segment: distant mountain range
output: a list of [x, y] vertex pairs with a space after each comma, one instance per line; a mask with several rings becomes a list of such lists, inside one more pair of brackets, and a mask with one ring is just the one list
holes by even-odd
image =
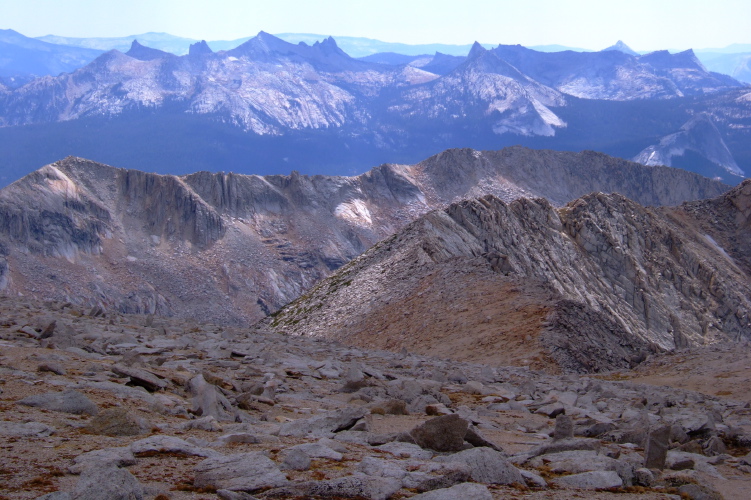
[[[146, 33], [122, 37], [98, 38], [78, 38], [47, 35], [36, 39], [50, 43], [105, 51], [115, 49], [125, 52], [133, 41], [137, 40], [144, 45], [178, 55], [187, 55], [190, 46], [200, 40], [174, 36], [166, 33]], [[395, 53], [408, 56], [431, 54], [438, 52], [450, 55], [465, 56], [471, 48], [471, 44], [460, 45], [450, 44], [409, 44], [388, 42], [360, 37], [335, 36], [338, 46], [352, 57], [358, 58], [380, 53]], [[751, 51], [751, 44], [734, 44], [724, 48], [693, 49], [701, 62], [711, 71], [729, 75], [741, 81], [751, 83], [751, 73], [748, 62]], [[282, 33], [275, 36], [291, 43], [305, 42], [310, 45], [325, 40], [329, 35], [293, 33]], [[244, 37], [240, 39], [208, 41], [209, 47], [215, 51], [233, 49], [253, 37]], [[541, 52], [559, 52], [564, 51], [589, 52], [593, 50], [554, 44], [531, 46], [526, 48]], [[620, 41], [614, 45], [602, 50], [620, 50], [632, 55], [645, 54], [646, 52], [637, 53]], [[486, 49], [494, 48], [493, 44], [482, 44]]]
[[354, 174], [383, 161], [412, 162], [446, 148], [465, 146], [489, 149], [515, 144], [566, 150], [594, 149], [630, 159], [678, 132], [699, 113], [709, 126], [692, 130], [717, 131], [671, 153], [657, 156], [672, 164], [736, 184], [751, 167], [750, 90], [733, 78], [708, 71], [691, 51], [674, 54], [663, 51], [634, 56], [623, 42], [602, 52], [544, 52], [504, 44], [490, 50], [475, 42], [466, 57], [441, 53], [425, 56], [383, 54], [353, 59], [331, 38], [311, 44], [293, 44], [263, 32], [233, 49], [214, 52], [206, 41], [192, 44], [186, 55], [178, 56], [133, 40], [125, 53], [111, 49], [76, 71], [30, 81], [24, 86], [0, 85], [0, 153], [8, 161], [2, 175], [8, 183], [39, 165], [73, 153], [131, 167], [173, 173], [222, 168], [247, 173], [277, 173], [296, 169], [305, 173]]
[[52, 35], [37, 37], [37, 39], [48, 43], [92, 49], [104, 52], [115, 49], [123, 52], [127, 51], [134, 40], [139, 40], [139, 42], [154, 48], [178, 55], [186, 54], [189, 46], [199, 40], [179, 37], [166, 33], [160, 33], [150, 32], [141, 34], [122, 37], [101, 37], [85, 38], [67, 37]]

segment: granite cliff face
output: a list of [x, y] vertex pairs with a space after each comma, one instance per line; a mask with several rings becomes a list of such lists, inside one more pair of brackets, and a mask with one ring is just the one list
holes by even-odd
[[683, 171], [659, 167], [651, 168], [595, 153], [574, 154], [513, 148], [495, 152], [450, 150], [415, 165], [383, 165], [357, 177], [304, 176], [294, 172], [288, 176], [255, 176], [202, 172], [180, 177], [113, 168], [75, 157], [46, 166], [0, 191], [0, 230], [2, 246], [2, 286], [5, 292], [63, 300], [127, 312], [172, 315], [235, 323], [254, 322], [290, 302], [322, 278], [425, 213], [459, 200], [490, 193], [507, 201], [523, 196], [544, 196], [559, 206], [592, 190], [622, 192], [646, 204], [673, 204], [720, 194], [728, 187]]
[[704, 113], [700, 113], [684, 124], [678, 132], [663, 137], [658, 144], [652, 145], [646, 148], [635, 157], [634, 161], [647, 165], [661, 165], [672, 166], [673, 157], [684, 155], [687, 150], [695, 152], [710, 162], [723, 168], [732, 175], [744, 176], [744, 172], [740, 169], [724, 141], [722, 136], [710, 117]]
[[557, 210], [545, 199], [519, 199], [508, 204], [493, 196], [464, 201], [430, 213], [365, 253], [272, 317], [263, 320], [266, 327], [289, 334], [318, 336], [372, 348], [402, 349], [486, 362], [521, 360], [534, 367], [556, 366], [562, 370], [583, 372], [628, 367], [643, 360], [648, 353], [730, 340], [748, 339], [751, 334], [751, 279], [745, 233], [749, 220], [749, 181], [721, 197], [670, 208], [646, 208], [620, 195], [596, 193], [584, 196]]

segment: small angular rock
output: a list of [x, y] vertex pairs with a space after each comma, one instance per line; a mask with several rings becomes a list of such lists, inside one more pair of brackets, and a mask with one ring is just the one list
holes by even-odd
[[639, 486], [650, 487], [654, 485], [655, 481], [655, 477], [653, 473], [649, 469], [645, 468], [639, 468], [634, 471], [634, 483]]
[[155, 435], [144, 439], [133, 442], [130, 446], [131, 451], [135, 454], [154, 453], [175, 453], [187, 455], [207, 457], [213, 457], [222, 455], [214, 450], [193, 445], [177, 437], [162, 435]]
[[600, 489], [617, 488], [623, 486], [623, 481], [616, 471], [591, 471], [557, 478], [554, 482], [560, 486], [591, 490]]
[[574, 427], [573, 420], [570, 415], [560, 414], [556, 417], [555, 424], [555, 428], [553, 436], [553, 439], [557, 441], [563, 439], [573, 438], [574, 434]]
[[63, 392], [51, 392], [27, 397], [19, 401], [18, 404], [29, 406], [42, 408], [48, 410], [68, 413], [80, 415], [81, 414], [96, 415], [98, 411], [97, 407], [90, 399], [80, 392], [73, 390], [67, 390]]
[[485, 485], [473, 483], [464, 483], [453, 486], [449, 488], [439, 489], [416, 495], [410, 498], [417, 500], [455, 500], [459, 499], [472, 500], [492, 500], [492, 495]]
[[136, 478], [126, 469], [118, 468], [110, 464], [102, 466], [90, 467], [83, 471], [74, 489], [71, 493], [71, 500], [144, 500], [143, 488]]
[[665, 463], [667, 455], [668, 443], [671, 428], [667, 426], [663, 426], [650, 431], [647, 437], [647, 441], [645, 449], [645, 454], [644, 467], [651, 469], [656, 469], [661, 470], [665, 468]]
[[227, 399], [222, 395], [214, 385], [208, 383], [204, 380], [203, 376], [199, 374], [189, 381], [189, 390], [192, 396], [192, 404], [194, 412], [198, 415], [203, 416], [212, 416], [218, 421], [234, 421], [234, 417], [231, 413], [232, 409], [231, 405]]
[[210, 458], [198, 464], [195, 468], [195, 475], [194, 486], [199, 488], [208, 487], [233, 491], [243, 491], [252, 492], [260, 489], [278, 487], [288, 483], [287, 479], [274, 462], [260, 452], [251, 452]]
[[367, 409], [360, 407], [348, 407], [343, 409], [332, 411], [322, 415], [306, 419], [299, 419], [282, 425], [279, 432], [279, 436], [296, 436], [301, 437], [305, 436], [326, 437], [330, 437], [337, 432], [351, 428], [355, 423], [367, 413]]
[[281, 468], [283, 470], [296, 470], [300, 471], [309, 470], [311, 463], [311, 458], [303, 451], [299, 449], [289, 449], [284, 452], [283, 456], [283, 460]]
[[49, 436], [55, 432], [55, 428], [49, 426], [38, 422], [16, 423], [17, 422], [0, 421], [0, 435], [14, 437], [44, 437]]
[[395, 442], [386, 443], [375, 447], [376, 449], [388, 452], [401, 458], [410, 458], [420, 460], [429, 460], [433, 457], [434, 453], [419, 446], [414, 444], [394, 441]]
[[60, 363], [54, 362], [45, 362], [47, 363], [42, 363], [38, 366], [37, 371], [40, 372], [46, 372], [53, 373], [59, 375], [64, 375], [67, 373], [64, 367]]
[[116, 467], [122, 467], [136, 464], [137, 460], [129, 447], [116, 447], [96, 450], [82, 454], [73, 459], [73, 464], [68, 470], [74, 474], [80, 474], [89, 467], [96, 466], [112, 465]]
[[370, 477], [358, 474], [329, 480], [311, 483], [307, 489], [308, 494], [313, 495], [318, 495], [326, 497], [339, 496], [346, 498], [363, 497], [372, 500], [385, 500], [395, 493], [401, 488], [402, 484], [400, 480], [392, 478], [376, 477]]
[[145, 370], [137, 368], [133, 366], [117, 365], [118, 364], [112, 366], [111, 371], [117, 375], [130, 378], [131, 384], [143, 387], [150, 392], [154, 392], [165, 388], [169, 385], [167, 381]]
[[720, 493], [705, 485], [693, 484], [684, 484], [677, 489], [680, 495], [691, 500], [724, 500], [724, 497]]
[[305, 443], [303, 444], [297, 445], [290, 448], [299, 450], [305, 453], [312, 458], [324, 458], [337, 461], [342, 461], [343, 455], [327, 446], [317, 443]]
[[441, 462], [458, 462], [463, 463], [469, 466], [471, 471], [471, 479], [478, 482], [494, 484], [526, 484], [520, 470], [515, 467], [500, 453], [494, 450], [487, 448], [474, 448], [457, 453], [440, 457], [434, 460]]
[[101, 435], [114, 436], [133, 436], [143, 434], [149, 431], [150, 427], [143, 419], [137, 418], [123, 408], [112, 408], [103, 411], [93, 418], [84, 429], [88, 433]]
[[468, 427], [468, 422], [455, 414], [435, 417], [412, 429], [409, 434], [416, 444], [424, 448], [430, 449], [441, 452], [459, 451], [463, 449], [464, 445], [464, 436], [466, 435]]

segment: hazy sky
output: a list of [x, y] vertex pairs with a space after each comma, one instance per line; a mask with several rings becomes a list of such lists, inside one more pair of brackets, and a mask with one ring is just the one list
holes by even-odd
[[254, 35], [261, 30], [273, 33], [313, 33], [337, 36], [360, 36], [393, 42], [466, 44], [472, 42], [532, 45], [559, 44], [590, 49], [601, 49], [622, 39], [635, 50], [676, 49], [722, 47], [735, 43], [751, 43], [751, 0], [374, 0], [68, 0], [0, 0], [0, 28], [16, 30], [27, 36], [56, 35], [83, 37], [123, 36], [153, 31], [196, 39], [229, 40]]

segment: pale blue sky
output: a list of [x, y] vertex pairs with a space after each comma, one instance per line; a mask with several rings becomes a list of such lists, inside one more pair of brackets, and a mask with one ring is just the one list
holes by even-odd
[[560, 44], [590, 49], [601, 49], [621, 39], [636, 50], [676, 49], [722, 47], [735, 43], [751, 43], [751, 0], [494, 0], [262, 0], [0, 0], [0, 28], [16, 30], [28, 36], [57, 35], [83, 37], [123, 36], [153, 31], [191, 38], [213, 40], [229, 40], [253, 35], [262, 30], [272, 33], [294, 32], [367, 37], [391, 42], [464, 44], [473, 42], [533, 45]]

